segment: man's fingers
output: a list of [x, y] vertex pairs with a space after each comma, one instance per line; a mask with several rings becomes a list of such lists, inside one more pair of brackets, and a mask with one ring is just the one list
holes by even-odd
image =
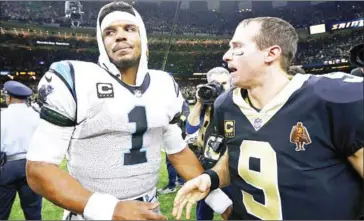
[[185, 196], [189, 193], [184, 193], [187, 191], [183, 191], [183, 187], [184, 188], [183, 186], [177, 193], [174, 200], [174, 207], [179, 207], [180, 203], [187, 197]]
[[174, 202], [176, 206], [176, 202], [177, 204], [190, 193], [194, 190], [198, 188], [190, 181], [188, 182], [183, 186], [182, 185], [181, 189], [177, 192]]
[[186, 219], [190, 219], [190, 216], [193, 204], [192, 202], [188, 202], [186, 206]]
[[179, 219], [177, 220], [181, 219], [183, 212], [185, 205], [186, 207], [187, 200], [185, 199], [180, 205], [178, 208], [177, 217], [176, 219]]
[[177, 213], [177, 208], [178, 207], [174, 206], [172, 212], [172, 216], [175, 217], [176, 217]]
[[181, 204], [185, 198], [185, 196], [179, 196], [177, 200], [177, 195], [174, 201], [174, 206], [172, 212], [173, 217], [175, 217], [176, 219], [179, 209], [179, 208]]

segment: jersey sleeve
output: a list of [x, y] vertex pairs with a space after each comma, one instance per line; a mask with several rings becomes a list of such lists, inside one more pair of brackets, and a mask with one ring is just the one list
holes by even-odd
[[40, 114], [41, 119], [48, 121], [48, 122], [58, 126], [74, 126], [76, 121], [76, 103], [74, 85], [74, 76], [73, 69], [70, 63], [63, 61], [61, 62], [57, 62], [52, 64], [49, 70], [42, 78], [38, 86], [38, 92], [39, 98], [43, 104]]
[[166, 153], [169, 154], [174, 154], [182, 151], [187, 145], [187, 144], [182, 137], [182, 131], [178, 126], [177, 124], [170, 124], [164, 128], [164, 134], [163, 132], [164, 138], [164, 148]]
[[179, 86], [172, 76], [170, 76], [167, 89], [170, 94], [170, 101], [169, 105], [168, 114], [170, 120], [170, 124], [174, 124], [178, 122], [182, 113], [183, 107], [184, 99], [180, 90]]
[[332, 74], [324, 75], [320, 83], [316, 86], [315, 91], [319, 94], [321, 98], [327, 102], [331, 124], [332, 138], [336, 150], [347, 157], [352, 155], [364, 146], [364, 129], [363, 88], [363, 78], [343, 73], [334, 73]]
[[187, 145], [182, 136], [182, 130], [179, 128], [177, 123], [181, 120], [180, 119], [183, 107], [184, 99], [182, 95], [178, 85], [175, 81], [171, 75], [168, 80], [167, 89], [170, 97], [170, 101], [168, 107], [167, 113], [169, 118], [169, 124], [164, 129], [164, 148], [167, 154], [172, 154], [177, 153], [183, 150]]
[[40, 161], [58, 164], [62, 161], [67, 151], [76, 122], [76, 104], [74, 90], [73, 69], [70, 63], [66, 61], [60, 61], [52, 64], [50, 68], [40, 81], [38, 87], [38, 92], [39, 98], [43, 104], [40, 113], [41, 121], [34, 134], [27, 155], [27, 159], [33, 161]]
[[218, 135], [224, 136], [224, 127], [223, 123], [224, 121], [222, 113], [223, 111], [223, 103], [226, 98], [227, 94], [225, 93], [218, 97], [214, 103], [213, 121], [214, 127], [214, 133]]

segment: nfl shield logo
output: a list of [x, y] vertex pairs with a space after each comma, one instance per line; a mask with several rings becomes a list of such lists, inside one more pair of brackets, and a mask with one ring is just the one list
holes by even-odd
[[255, 130], [257, 130], [261, 128], [263, 124], [263, 120], [259, 118], [256, 118], [254, 121], [253, 127], [254, 125]]
[[134, 93], [136, 97], [141, 97], [142, 96], [142, 92], [140, 90], [136, 89], [135, 91], [134, 89]]

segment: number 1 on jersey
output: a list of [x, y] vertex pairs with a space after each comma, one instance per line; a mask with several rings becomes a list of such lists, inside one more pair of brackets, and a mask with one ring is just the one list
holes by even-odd
[[144, 106], [136, 106], [130, 111], [128, 116], [130, 124], [131, 123], [135, 123], [136, 125], [136, 129], [134, 133], [132, 135], [132, 139], [130, 153], [125, 153], [124, 156], [124, 165], [133, 165], [147, 162], [146, 151], [141, 151], [141, 150], [143, 146], [143, 136], [144, 134], [147, 130], [147, 122], [146, 111]]

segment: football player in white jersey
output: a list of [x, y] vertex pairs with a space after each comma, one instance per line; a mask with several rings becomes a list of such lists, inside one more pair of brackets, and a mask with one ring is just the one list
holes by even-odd
[[[161, 160], [161, 147], [163, 146], [171, 162], [183, 178], [188, 180], [201, 174], [204, 170], [195, 156], [182, 139], [180, 129], [175, 123], [182, 108], [183, 99], [175, 80], [167, 73], [147, 68], [147, 37], [143, 21], [135, 9], [123, 2], [113, 2], [101, 8], [97, 21], [97, 39], [100, 53], [99, 64], [77, 61], [62, 61], [53, 63], [38, 85], [40, 99], [44, 102], [40, 114], [42, 121], [33, 138], [27, 157], [27, 178], [31, 188], [55, 204], [65, 209], [64, 219], [129, 220], [162, 220], [167, 218], [157, 211], [159, 205], [156, 198], [156, 187]], [[67, 155], [69, 173], [61, 170], [58, 166]]]

